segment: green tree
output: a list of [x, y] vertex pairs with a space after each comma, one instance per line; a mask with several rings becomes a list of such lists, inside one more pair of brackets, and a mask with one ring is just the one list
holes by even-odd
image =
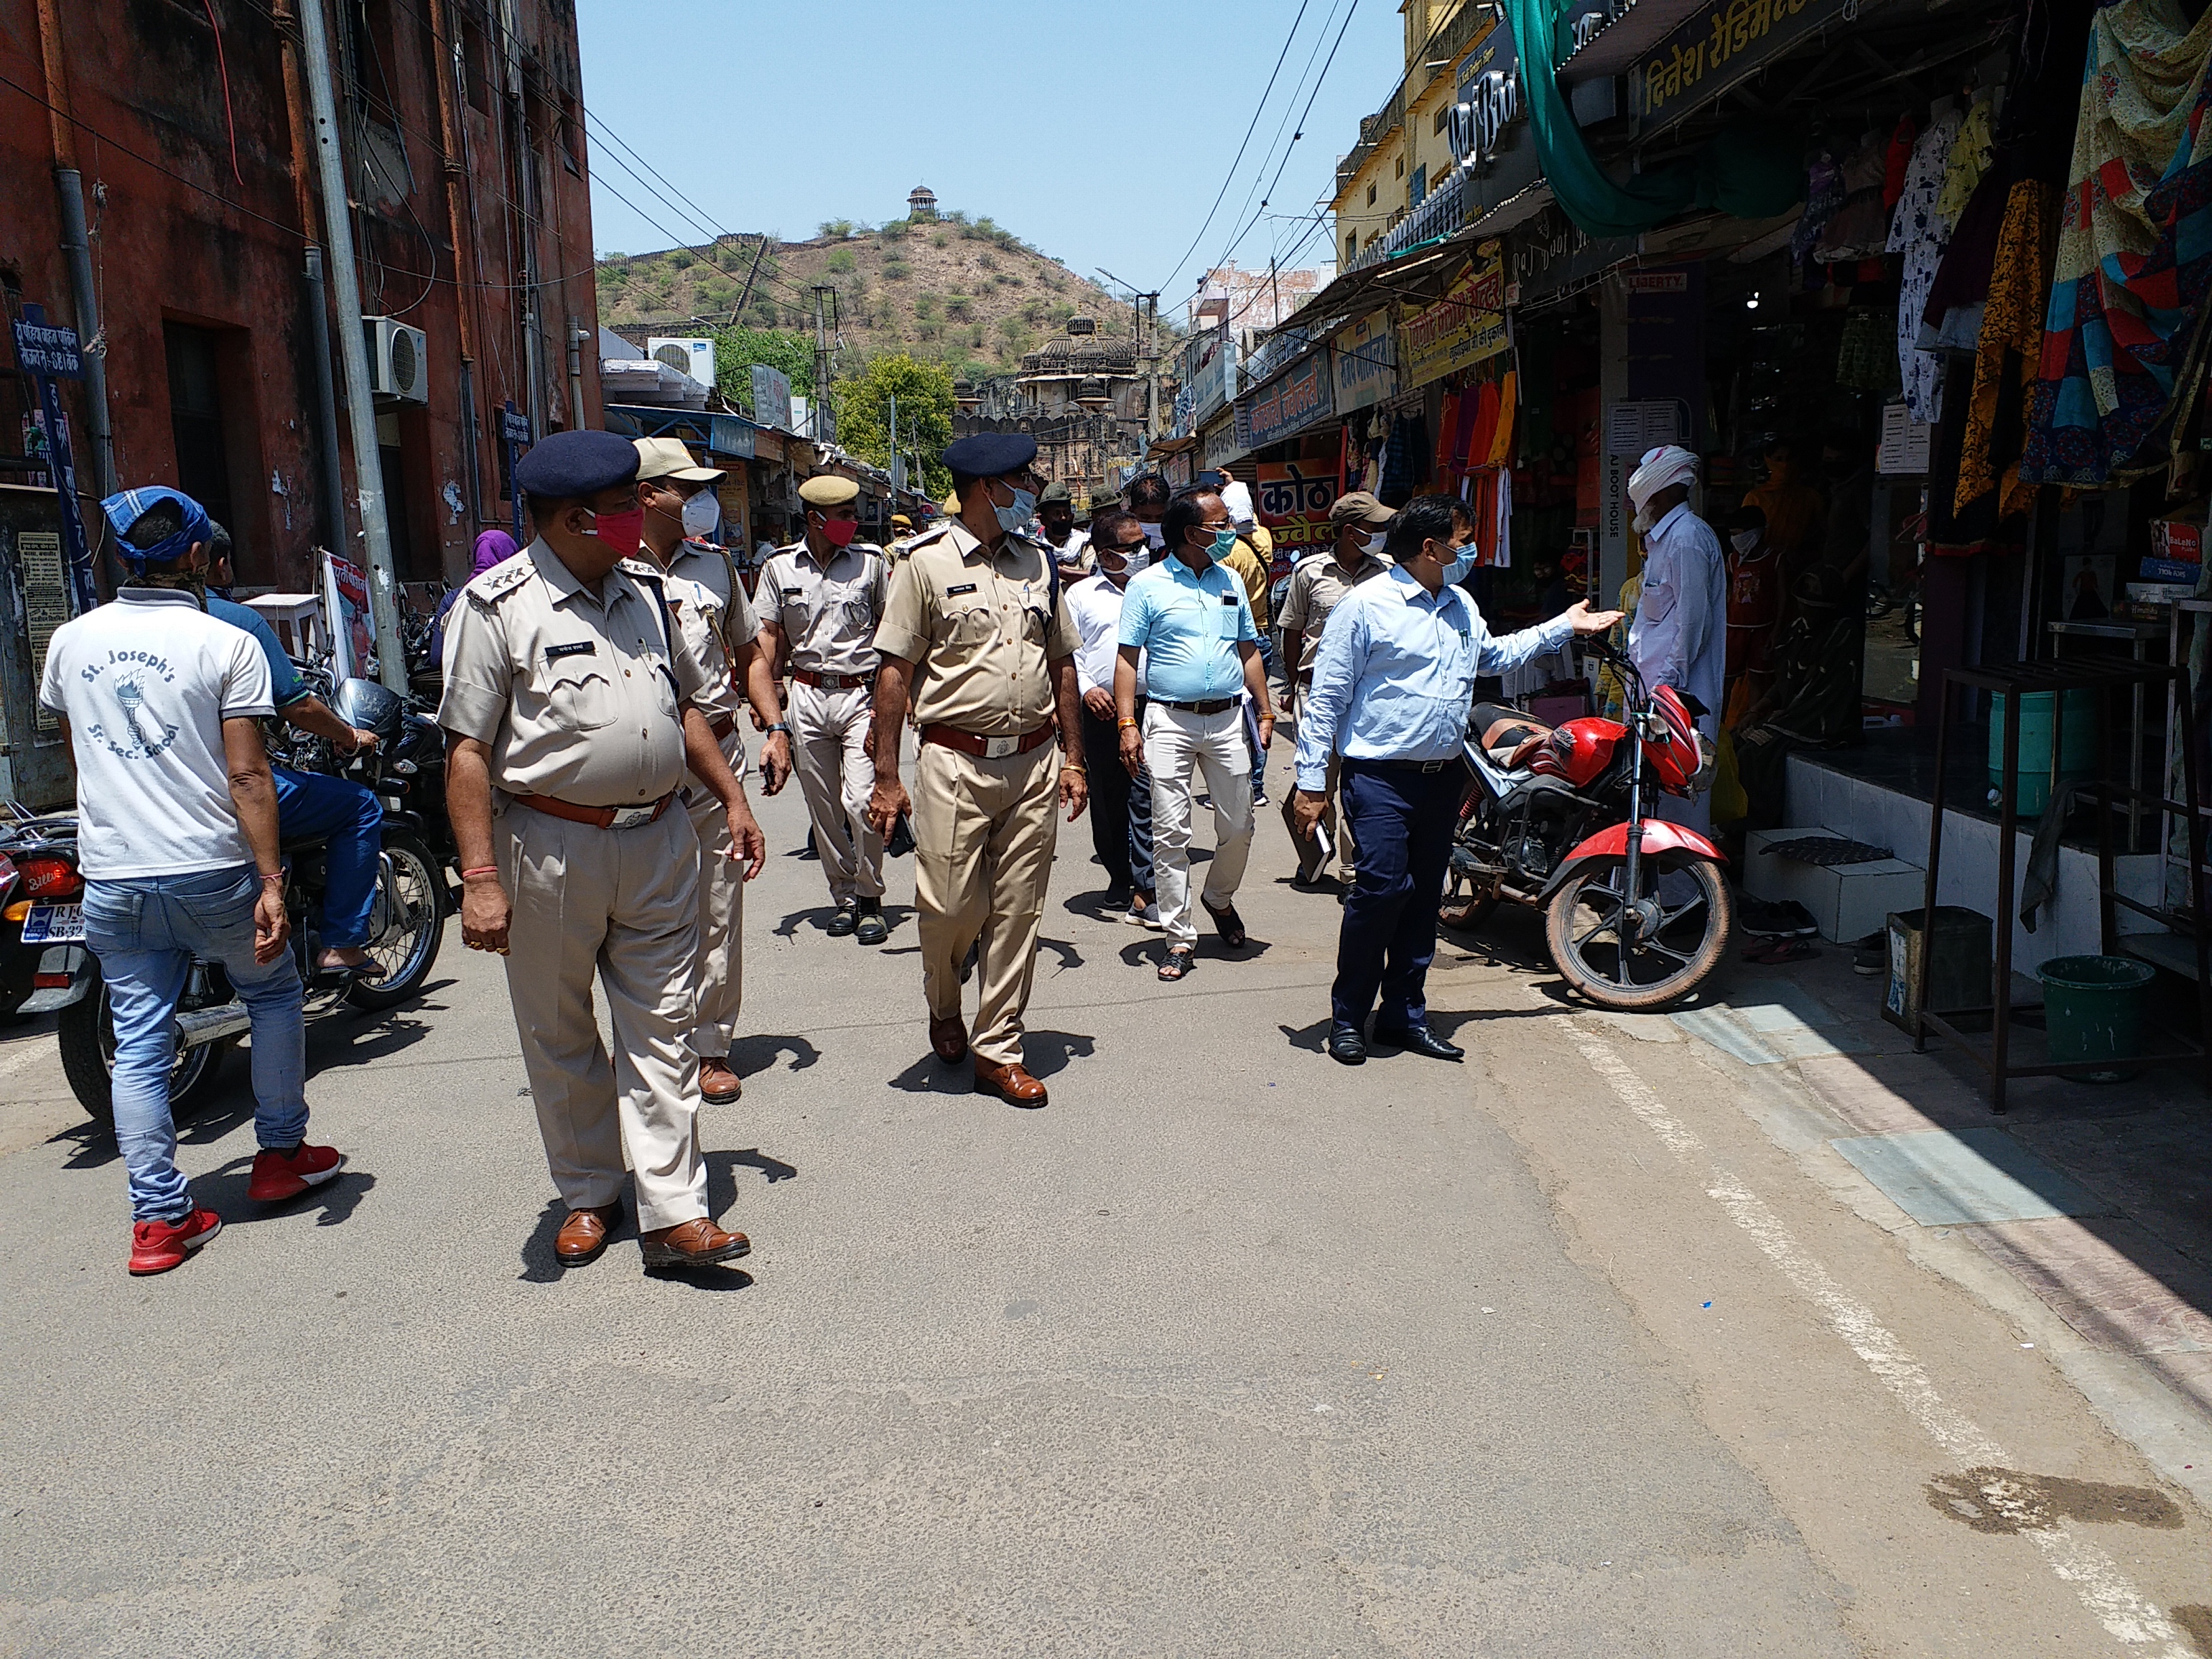
[[811, 396], [813, 384], [814, 353], [811, 337], [794, 331], [743, 326], [722, 329], [714, 335], [718, 386], [725, 397], [738, 402], [750, 398], [749, 366], [760, 363], [784, 373], [790, 379], [794, 394]]
[[878, 466], [888, 466], [890, 459], [890, 404], [896, 398], [900, 450], [909, 454], [917, 445], [922, 452], [925, 477], [918, 482], [934, 496], [950, 489], [950, 477], [937, 458], [951, 440], [952, 377], [945, 368], [901, 352], [874, 358], [859, 375], [839, 382], [834, 389], [840, 443]]

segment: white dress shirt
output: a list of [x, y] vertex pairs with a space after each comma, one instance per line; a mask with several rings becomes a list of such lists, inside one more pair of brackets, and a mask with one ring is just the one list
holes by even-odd
[[[1063, 597], [1079, 633], [1079, 642], [1074, 660], [1081, 694], [1099, 688], [1113, 695], [1120, 619], [1125, 591], [1099, 574], [1067, 584]], [[1140, 652], [1137, 672], [1137, 695], [1145, 696], [1145, 661]]]
[[1723, 704], [1726, 637], [1727, 573], [1724, 556], [1716, 533], [1684, 503], [1675, 506], [1644, 535], [1646, 559], [1640, 596], [1629, 632], [1629, 654], [1648, 686], [1670, 685], [1697, 698], [1709, 712], [1698, 724], [1711, 737]]

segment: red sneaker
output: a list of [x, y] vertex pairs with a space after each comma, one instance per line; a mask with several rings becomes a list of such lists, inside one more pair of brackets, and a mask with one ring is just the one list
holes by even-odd
[[264, 1148], [256, 1155], [247, 1196], [256, 1202], [271, 1203], [287, 1200], [337, 1176], [343, 1161], [343, 1155], [332, 1148], [303, 1144], [287, 1152]]
[[163, 1273], [181, 1265], [191, 1253], [198, 1249], [219, 1232], [223, 1223], [213, 1212], [197, 1206], [180, 1218], [169, 1220], [147, 1220], [135, 1223], [128, 1271], [135, 1276]]

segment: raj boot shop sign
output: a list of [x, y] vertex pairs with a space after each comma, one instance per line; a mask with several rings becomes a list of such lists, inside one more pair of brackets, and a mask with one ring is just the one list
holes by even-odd
[[1850, 0], [1711, 0], [1673, 30], [1632, 65], [1627, 76], [1633, 113], [1645, 123], [1671, 124], [1751, 74], [1779, 52], [1844, 15]]
[[1502, 243], [1495, 240], [1484, 243], [1442, 299], [1434, 305], [1405, 314], [1399, 331], [1401, 384], [1410, 390], [1496, 356], [1509, 349], [1510, 338], [1504, 311], [1504, 276]]
[[1326, 349], [1316, 351], [1236, 404], [1237, 434], [1242, 449], [1256, 450], [1289, 437], [1335, 412], [1330, 354]]

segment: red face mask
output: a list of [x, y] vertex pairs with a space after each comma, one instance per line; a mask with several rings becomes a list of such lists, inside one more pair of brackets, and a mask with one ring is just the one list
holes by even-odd
[[858, 520], [833, 520], [824, 519], [817, 526], [825, 539], [834, 546], [842, 548], [849, 544], [856, 537], [860, 526]]
[[635, 556], [641, 544], [644, 512], [641, 506], [619, 513], [600, 513], [594, 515], [595, 522], [592, 533], [620, 556], [628, 557]]

